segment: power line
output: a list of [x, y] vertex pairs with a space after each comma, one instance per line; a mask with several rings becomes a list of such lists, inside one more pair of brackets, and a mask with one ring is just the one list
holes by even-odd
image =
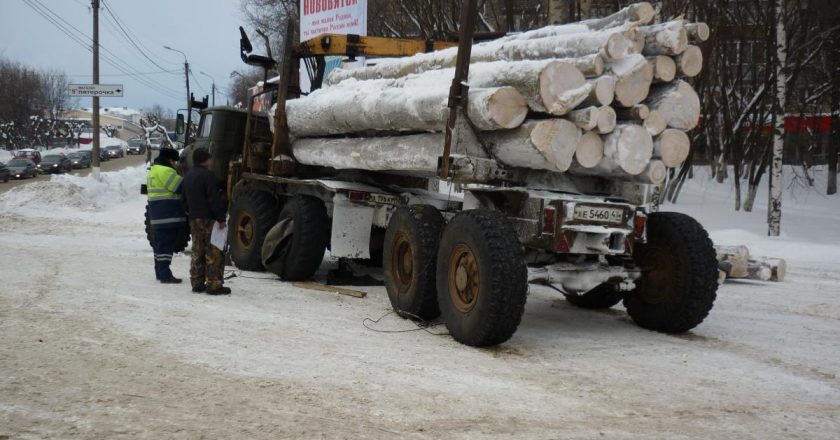
[[[94, 51], [88, 42], [92, 43], [91, 38], [50, 9], [37, 0], [23, 0], [25, 4], [31, 8], [72, 40], [90, 52]], [[107, 53], [102, 55], [102, 60], [118, 70], [135, 79], [142, 85], [157, 92], [162, 95], [172, 99], [178, 99], [173, 95], [179, 95], [180, 93], [150, 78], [147, 78], [138, 73], [131, 73], [132, 70], [137, 71], [132, 66], [110, 51], [100, 44], [100, 48]], [[68, 27], [76, 31], [75, 35]], [[58, 20], [66, 24], [66, 26], [59, 22]], [[123, 64], [125, 67], [118, 65]]]
[[[83, 32], [46, 6], [38, 0], [24, 0], [26, 1], [30, 1], [35, 3], [74, 30], [86, 40], [90, 40], [92, 44], [92, 39]], [[131, 71], [136, 71], [136, 69], [126, 61], [111, 51], [101, 44], [98, 46], [108, 55], [104, 55], [103, 58], [111, 57], [123, 65], [124, 69], [122, 71], [126, 72]], [[177, 91], [151, 78], [145, 78], [144, 80], [148, 83], [158, 87], [167, 92], [177, 94]]]
[[115, 24], [119, 27], [128, 42], [144, 57], [155, 66], [163, 70], [167, 69], [156, 62], [150, 57], [146, 53], [135, 41], [129, 34], [127, 30], [126, 31], [127, 25], [124, 27], [122, 22], [113, 11], [108, 3], [103, 0], [102, 3], [106, 11]]
[[[180, 74], [182, 70], [178, 69], [171, 70], [165, 70], [142, 72], [138, 72], [126, 74], [123, 73], [119, 74], [100, 74], [100, 76], [110, 77], [119, 77], [135, 75], [150, 75], [167, 73], [168, 74]], [[91, 74], [67, 74], [67, 76], [74, 77], [91, 77]]]

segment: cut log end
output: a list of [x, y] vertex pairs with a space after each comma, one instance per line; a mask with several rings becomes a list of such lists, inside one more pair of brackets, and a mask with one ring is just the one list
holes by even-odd
[[665, 129], [654, 141], [654, 157], [659, 157], [667, 167], [672, 168], [680, 166], [686, 159], [690, 151], [690, 140], [686, 133], [680, 130], [674, 129]]
[[710, 29], [707, 24], [702, 22], [692, 23], [686, 24], [686, 29], [690, 42], [703, 42], [707, 41], [710, 36]]
[[600, 108], [599, 107], [598, 117], [595, 129], [599, 134], [606, 134], [614, 131], [617, 125], [617, 116], [615, 110], [611, 107], [605, 106]]
[[647, 2], [642, 2], [631, 5], [632, 10], [632, 14], [630, 18], [634, 21], [636, 21], [640, 24], [648, 24], [654, 19], [655, 15], [655, 11], [651, 3]]
[[494, 91], [488, 99], [487, 104], [487, 111], [489, 116], [489, 120], [496, 124], [500, 128], [504, 128], [508, 129], [520, 126], [524, 121], [527, 116], [528, 111], [528, 107], [526, 102], [522, 95], [514, 88], [508, 87], [503, 87]]
[[681, 74], [687, 77], [693, 77], [699, 74], [702, 70], [703, 56], [701, 49], [697, 46], [689, 45], [684, 52], [677, 57], [678, 66]]
[[661, 160], [651, 160], [641, 173], [637, 176], [636, 181], [642, 183], [654, 184], [656, 185], [661, 184], [665, 180], [667, 173], [667, 168]]
[[647, 130], [652, 136], [656, 136], [663, 132], [667, 127], [667, 122], [664, 115], [660, 112], [654, 110], [649, 112], [648, 117], [644, 121], [644, 125]]
[[580, 129], [572, 122], [562, 119], [551, 119], [534, 122], [530, 132], [530, 142], [541, 154], [551, 166], [551, 171], [565, 172], [571, 165], [581, 133]]
[[641, 126], [633, 124], [623, 124], [616, 127], [615, 131], [608, 135], [605, 140], [605, 158], [608, 158], [617, 164], [626, 173], [632, 175], [637, 175], [643, 172], [648, 165], [652, 156], [653, 150], [653, 143], [652, 138], [645, 128]]
[[653, 68], [654, 74], [654, 82], [670, 82], [676, 77], [677, 67], [674, 59], [668, 56], [660, 55], [661, 56], [648, 57], [648, 61]]
[[540, 98], [543, 105], [549, 113], [556, 115], [562, 115], [567, 113], [582, 102], [589, 95], [590, 89], [587, 85], [584, 75], [573, 65], [561, 62], [552, 62], [540, 73], [539, 84]]
[[603, 48], [603, 54], [607, 59], [614, 60], [620, 59], [632, 53], [636, 52], [635, 48], [636, 46], [632, 40], [620, 33], [613, 33], [608, 39]]
[[598, 134], [591, 132], [585, 132], [577, 144], [575, 152], [575, 159], [580, 166], [584, 168], [593, 168], [600, 162], [603, 157], [604, 151], [604, 144], [602, 139]]

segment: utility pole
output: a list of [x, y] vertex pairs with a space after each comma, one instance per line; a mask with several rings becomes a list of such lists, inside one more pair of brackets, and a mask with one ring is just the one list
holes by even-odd
[[184, 58], [185, 80], [186, 84], [187, 104], [187, 118], [184, 137], [184, 145], [186, 146], [189, 142], [190, 127], [191, 123], [192, 107], [192, 97], [190, 92], [189, 77], [189, 65], [187, 57], [185, 53], [179, 50], [173, 48], [169, 46], [162, 46], [166, 49], [180, 53]]
[[211, 79], [211, 90], [212, 98], [211, 105], [215, 107], [215, 99], [216, 89], [215, 82], [214, 78], [210, 75], [202, 71], [199, 73]]
[[[92, 98], [92, 107], [93, 144], [91, 154], [91, 160], [92, 174], [95, 180], [100, 180], [100, 122], [99, 117], [100, 109], [98, 96]], [[99, 84], [99, 12], [100, 0], [92, 0], [93, 20], [93, 84]]]

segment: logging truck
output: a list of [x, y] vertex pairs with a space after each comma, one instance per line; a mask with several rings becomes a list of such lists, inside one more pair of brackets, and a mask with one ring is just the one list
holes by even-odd
[[[288, 281], [311, 279], [328, 251], [332, 258], [369, 260], [382, 266], [386, 289], [394, 311], [404, 318], [425, 321], [441, 318], [454, 339], [470, 346], [488, 346], [508, 341], [520, 324], [530, 284], [544, 284], [564, 295], [572, 305], [588, 309], [610, 308], [622, 301], [630, 317], [641, 327], [663, 332], [685, 332], [700, 324], [710, 312], [716, 295], [718, 272], [715, 251], [706, 231], [696, 220], [679, 213], [658, 212], [660, 177], [650, 177], [665, 170], [661, 160], [649, 161], [655, 149], [650, 135], [638, 136], [638, 125], [615, 125], [615, 111], [610, 134], [594, 134], [590, 140], [596, 144], [606, 139], [603, 149], [624, 149], [627, 142], [650, 143], [645, 161], [632, 171], [612, 166], [620, 159], [621, 151], [606, 162], [601, 153], [587, 167], [585, 154], [544, 164], [546, 156], [529, 156], [546, 138], [553, 145], [570, 136], [578, 146], [586, 141], [574, 119], [586, 119], [582, 112], [572, 118], [527, 121], [515, 130], [482, 131], [476, 128], [467, 80], [475, 5], [469, 0], [464, 7], [454, 75], [446, 105], [449, 117], [444, 133], [348, 133], [335, 125], [316, 127], [320, 137], [291, 132], [288, 125], [311, 101], [298, 96], [297, 66], [300, 61], [312, 67], [313, 89], [324, 84], [324, 55], [404, 56], [449, 47], [455, 44], [326, 34], [292, 48], [289, 36], [283, 61], [252, 54], [252, 45], [242, 30], [241, 54], [246, 63], [280, 72], [276, 81], [265, 81], [263, 87], [276, 104], [271, 115], [254, 111], [254, 102], [264, 96], [253, 96], [247, 110], [218, 107], [203, 110], [195, 142], [186, 151], [186, 158], [195, 147], [207, 147], [214, 157], [214, 172], [224, 184], [229, 206], [229, 258], [242, 270], [269, 271]], [[620, 108], [620, 118], [645, 120], [650, 110], [637, 104], [644, 96]], [[655, 121], [658, 137], [666, 123]], [[499, 113], [496, 120], [507, 121], [511, 115]]]

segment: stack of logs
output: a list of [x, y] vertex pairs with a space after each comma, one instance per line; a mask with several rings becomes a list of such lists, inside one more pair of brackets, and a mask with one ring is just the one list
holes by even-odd
[[[700, 113], [699, 96], [684, 79], [699, 75], [703, 56], [696, 44], [709, 38], [709, 27], [702, 23], [689, 23], [681, 18], [652, 25], [655, 9], [647, 2], [634, 4], [608, 17], [532, 30], [473, 46], [469, 79], [468, 116], [486, 144], [488, 155], [506, 166], [580, 175], [599, 176], [643, 183], [662, 183], [668, 168], [679, 167], [689, 154], [690, 142], [686, 132], [697, 125]], [[287, 119], [295, 159], [302, 164], [337, 168], [407, 172], [434, 175], [442, 151], [449, 87], [454, 76], [457, 47], [399, 59], [382, 60], [376, 65], [353, 70], [336, 69], [328, 76], [325, 87], [303, 98], [287, 101]]]
[[719, 272], [719, 283], [723, 283], [727, 279], [749, 279], [763, 281], [774, 281], [779, 282], [784, 281], [787, 267], [785, 259], [773, 258], [751, 257], [748, 247], [741, 245], [737, 246], [715, 246], [717, 256]]

